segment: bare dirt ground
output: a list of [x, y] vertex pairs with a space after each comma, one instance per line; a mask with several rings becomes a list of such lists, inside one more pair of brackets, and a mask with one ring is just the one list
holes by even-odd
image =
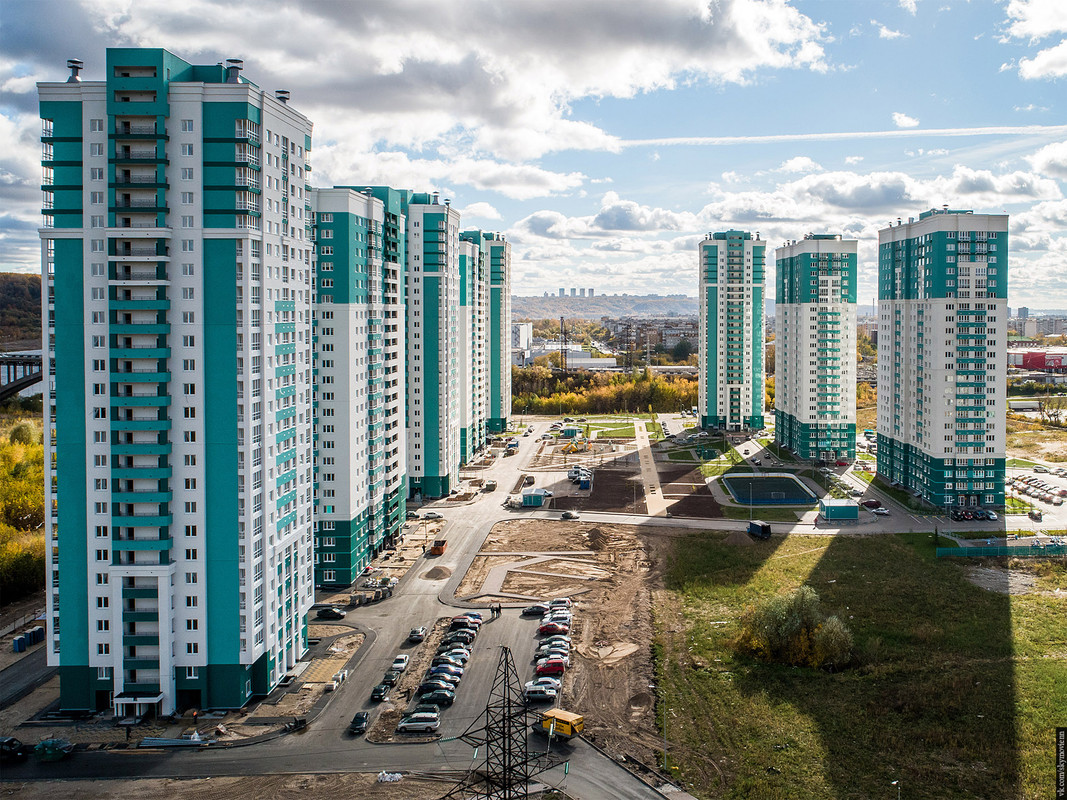
[[666, 461], [657, 461], [656, 464], [662, 487], [664, 499], [671, 501], [668, 510], [672, 516], [699, 518], [717, 518], [723, 516], [721, 506], [712, 495], [698, 467]]
[[1006, 569], [997, 567], [970, 567], [965, 570], [968, 581], [981, 588], [999, 593], [1013, 595], [1026, 594], [1033, 590], [1037, 580], [1034, 576], [1023, 571]]
[[376, 783], [376, 775], [355, 773], [325, 775], [261, 776], [180, 780], [170, 779], [66, 781], [11, 783], [4, 784], [4, 796], [16, 798], [46, 798], [50, 800], [107, 800], [129, 798], [140, 800], [170, 800], [174, 798], [195, 798], [199, 800], [272, 800], [276, 798], [300, 797], [304, 800], [334, 800], [341, 797], [358, 798], [362, 800], [419, 800], [441, 796], [449, 789], [448, 782], [406, 777], [396, 783]]
[[639, 468], [635, 466], [626, 465], [618, 468], [600, 467], [595, 469], [591, 495], [566, 496], [553, 498], [553, 508], [564, 510], [614, 511], [624, 513], [647, 514], [647, 510]]
[[[498, 524], [492, 531], [464, 584], [480, 585], [476, 576], [484, 576], [493, 553], [509, 552], [538, 553], [566, 552], [575, 555], [547, 560], [536, 565], [537, 572], [558, 574], [525, 575], [515, 579], [524, 591], [546, 599], [567, 594], [568, 588], [581, 587], [582, 594], [572, 593], [576, 610], [571, 635], [573, 640], [572, 667], [565, 675], [563, 706], [584, 714], [586, 735], [613, 754], [622, 754], [652, 764], [658, 736], [654, 714], [654, 698], [648, 686], [653, 680], [651, 643], [653, 635], [651, 597], [659, 581], [659, 571], [649, 553], [650, 536], [634, 526], [531, 520], [515, 520]], [[586, 578], [576, 583], [574, 575], [583, 574]]]

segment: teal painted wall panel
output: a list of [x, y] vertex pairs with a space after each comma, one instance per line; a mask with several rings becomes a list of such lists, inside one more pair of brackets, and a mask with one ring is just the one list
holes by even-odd
[[[234, 241], [205, 239], [204, 247], [204, 435], [206, 529], [204, 538], [207, 579], [207, 607], [210, 611], [207, 639], [208, 661], [212, 664], [237, 664], [239, 660], [238, 528], [237, 483], [237, 404], [234, 377], [237, 373], [236, 352], [236, 284], [235, 279], [236, 245]], [[233, 702], [220, 704], [231, 708]]]

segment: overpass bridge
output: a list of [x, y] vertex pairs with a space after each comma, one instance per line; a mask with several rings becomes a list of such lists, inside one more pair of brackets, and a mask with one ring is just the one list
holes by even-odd
[[0, 354], [0, 401], [5, 400], [41, 381], [43, 377], [42, 354]]

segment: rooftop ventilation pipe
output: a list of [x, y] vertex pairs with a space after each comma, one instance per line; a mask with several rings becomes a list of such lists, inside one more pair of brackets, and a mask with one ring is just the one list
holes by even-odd
[[226, 83], [233, 83], [235, 84], [240, 82], [239, 77], [241, 70], [243, 70], [243, 59], [231, 58], [226, 60]]
[[84, 65], [82, 60], [74, 58], [67, 60], [67, 68], [71, 70], [71, 75], [67, 78], [67, 83], [75, 83], [80, 82], [79, 74]]
[[287, 104], [290, 98], [290, 91], [281, 89], [275, 91], [275, 96], [278, 101], [284, 104]]

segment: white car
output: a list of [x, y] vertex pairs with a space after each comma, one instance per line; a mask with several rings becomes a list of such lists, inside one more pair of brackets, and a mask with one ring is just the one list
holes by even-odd
[[886, 516], [890, 515], [889, 509], [882, 507], [871, 509], [871, 512], [876, 515], [882, 516]]
[[562, 597], [560, 598], [556, 598], [549, 601], [549, 608], [569, 608], [573, 605], [572, 600], [568, 597]]
[[535, 667], [539, 667], [549, 661], [556, 660], [563, 661], [565, 666], [569, 668], [571, 664], [568, 652], [560, 651], [552, 651], [551, 653], [536, 659]]
[[406, 670], [410, 659], [410, 656], [406, 654], [400, 654], [395, 657], [389, 669], [391, 671], [402, 672]]
[[423, 515], [423, 519], [428, 520], [439, 520], [444, 518], [439, 512], [429, 511]]
[[411, 718], [405, 719], [398, 723], [396, 730], [401, 733], [412, 732], [432, 732], [437, 730], [440, 726], [440, 719], [424, 719]]
[[524, 690], [528, 690], [534, 687], [542, 687], [554, 689], [558, 692], [561, 686], [562, 681], [558, 679], [549, 677], [543, 677], [527, 682], [524, 686]]
[[470, 657], [470, 651], [462, 648], [458, 648], [456, 649], [447, 651], [440, 654], [441, 655], [452, 659], [459, 662], [464, 665], [466, 664]]

